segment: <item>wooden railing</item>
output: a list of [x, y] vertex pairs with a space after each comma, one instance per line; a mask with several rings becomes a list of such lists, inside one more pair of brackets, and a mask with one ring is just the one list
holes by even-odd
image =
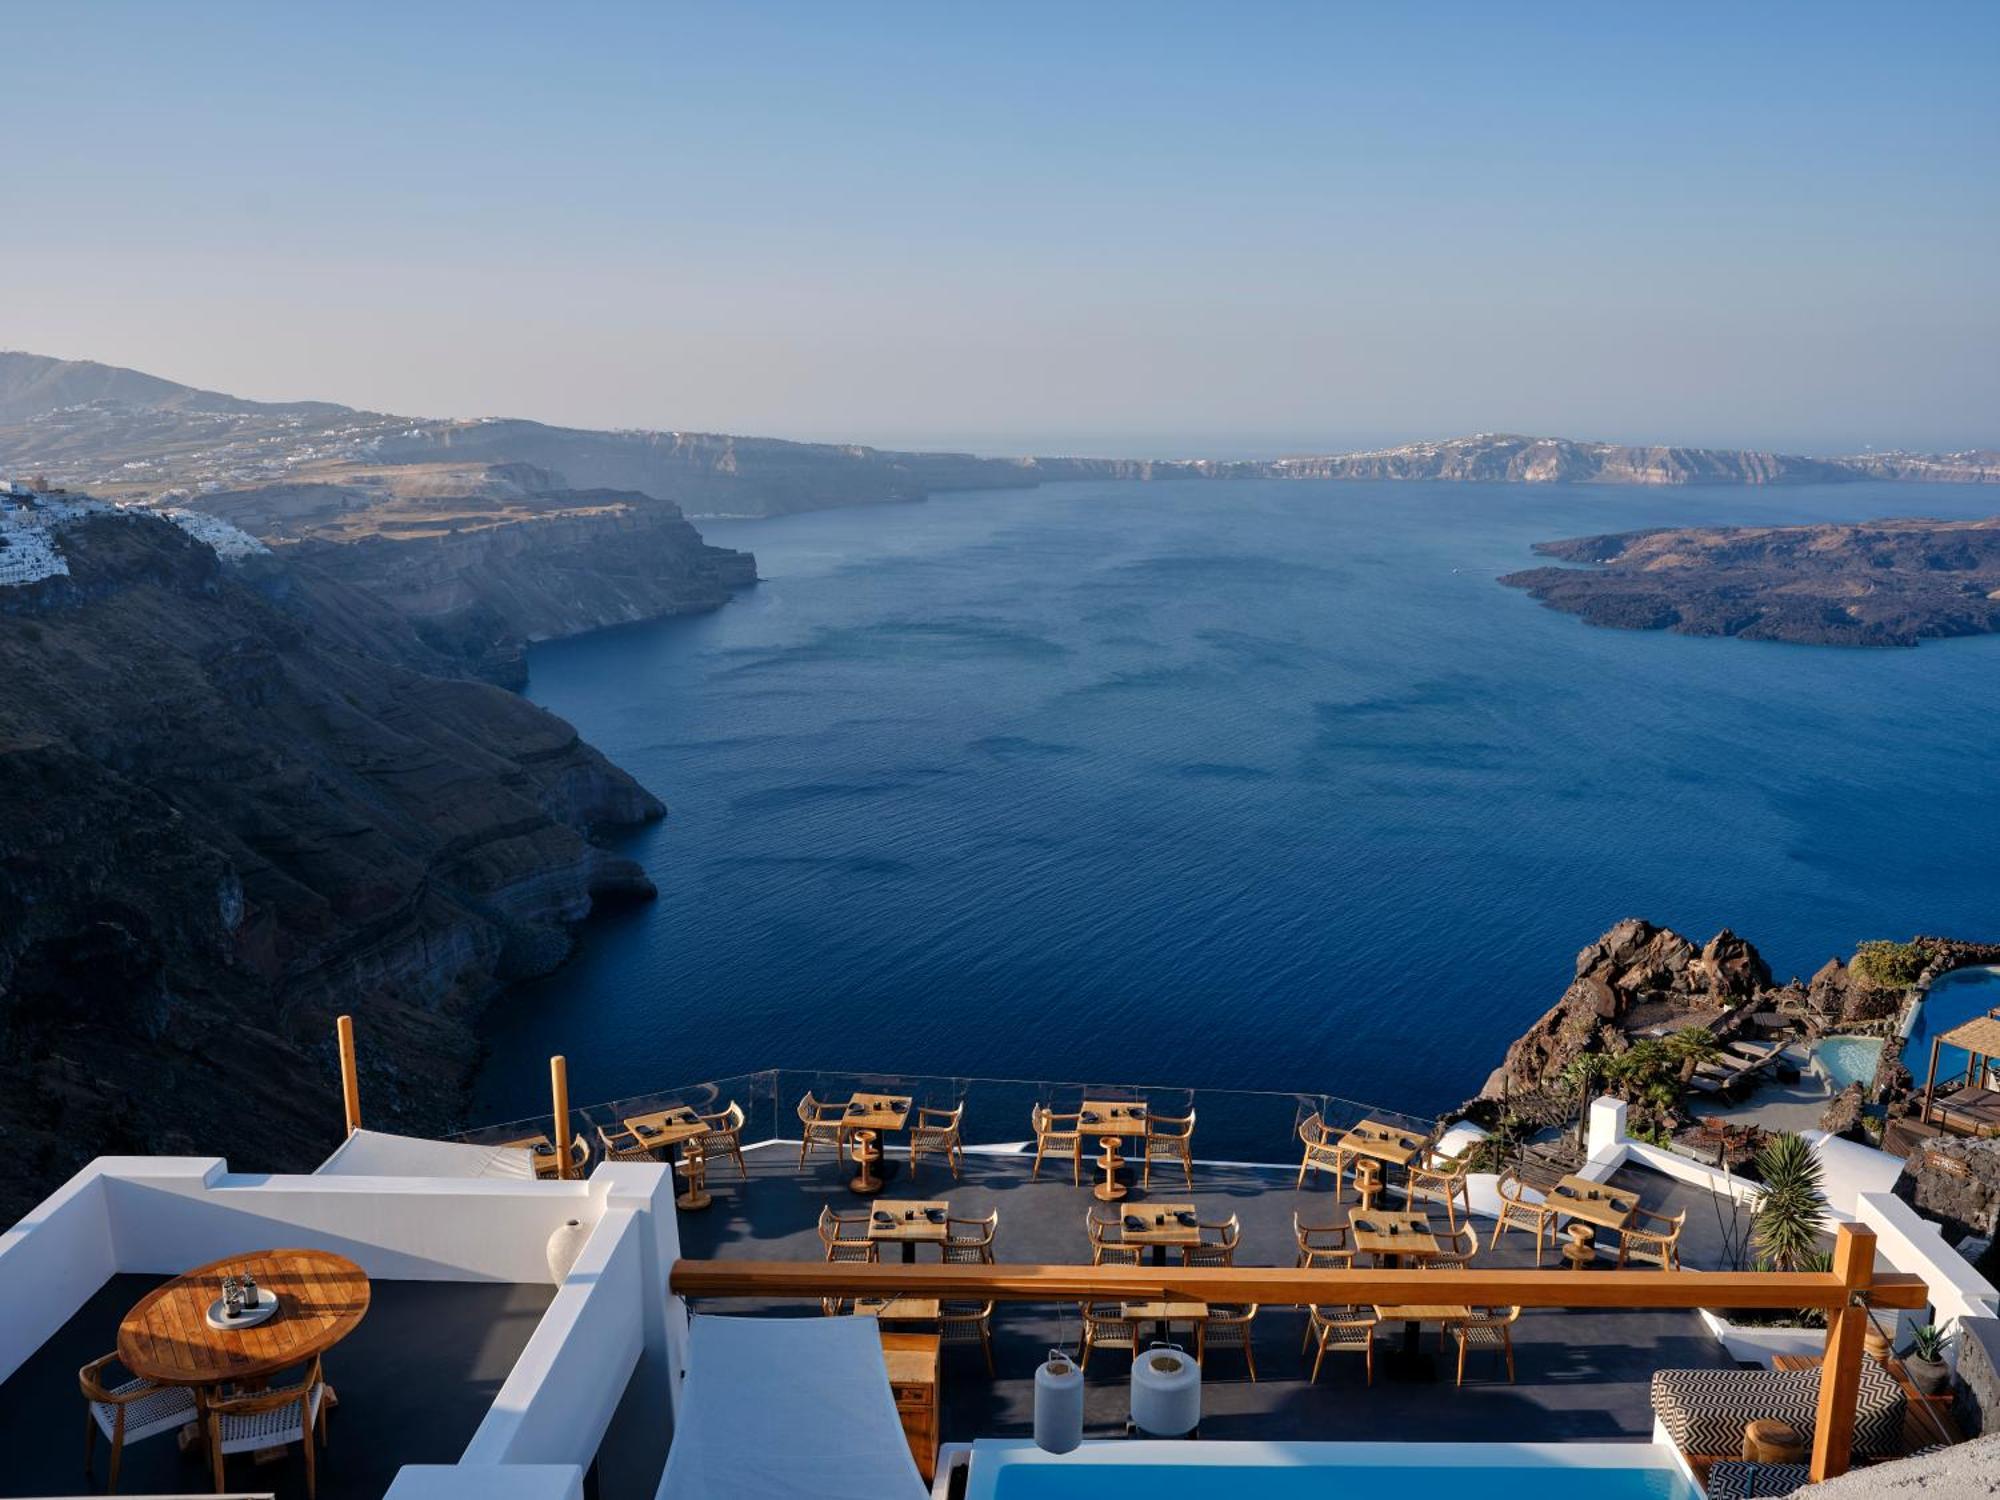
[[1812, 1460], [1815, 1480], [1845, 1472], [1849, 1462], [1868, 1308], [1913, 1309], [1928, 1305], [1928, 1288], [1914, 1275], [1874, 1275], [1875, 1236], [1864, 1228], [1840, 1225], [1832, 1269], [1824, 1273], [1496, 1270], [1297, 1269], [1270, 1267], [1147, 1267], [1044, 1264], [881, 1264], [735, 1260], [679, 1260], [671, 1269], [669, 1284], [675, 1295], [698, 1299], [810, 1299], [907, 1294], [921, 1297], [1037, 1303], [1099, 1301], [1189, 1300], [1218, 1303], [1373, 1305], [1437, 1302], [1447, 1293], [1454, 1304], [1534, 1308], [1667, 1309], [1813, 1308], [1827, 1311], [1829, 1323]]

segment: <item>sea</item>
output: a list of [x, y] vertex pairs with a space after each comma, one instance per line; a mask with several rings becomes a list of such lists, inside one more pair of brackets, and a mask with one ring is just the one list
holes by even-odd
[[1782, 980], [1875, 937], [2000, 935], [2000, 637], [1871, 651], [1596, 629], [1495, 581], [1536, 562], [1534, 541], [1656, 525], [1785, 523], [2000, 512], [2000, 493], [1977, 486], [1618, 487], [1190, 481], [1066, 484], [701, 526], [710, 541], [755, 551], [763, 581], [717, 613], [599, 632], [534, 648], [528, 692], [663, 798], [671, 815], [614, 841], [658, 882], [658, 901], [591, 919], [571, 963], [495, 1004], [474, 1116], [490, 1122], [544, 1109], [550, 1054], [563, 1053], [579, 1105], [767, 1067], [1323, 1092], [1431, 1115], [1476, 1092], [1511, 1040], [1564, 993], [1578, 951], [1620, 918], [1641, 916], [1702, 941], [1725, 926], [1754, 941]]

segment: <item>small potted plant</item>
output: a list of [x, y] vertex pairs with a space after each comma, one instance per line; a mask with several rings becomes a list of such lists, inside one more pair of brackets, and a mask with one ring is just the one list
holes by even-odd
[[1927, 1324], [1913, 1330], [1910, 1352], [1904, 1358], [1904, 1367], [1912, 1384], [1924, 1395], [1938, 1395], [1945, 1389], [1950, 1379], [1950, 1368], [1943, 1357], [1950, 1340], [1937, 1326]]

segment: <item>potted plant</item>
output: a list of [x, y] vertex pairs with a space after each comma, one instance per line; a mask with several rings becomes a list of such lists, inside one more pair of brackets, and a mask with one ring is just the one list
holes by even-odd
[[1782, 1272], [1807, 1270], [1826, 1226], [1826, 1202], [1822, 1189], [1822, 1169], [1808, 1142], [1795, 1133], [1775, 1134], [1757, 1154], [1754, 1162], [1765, 1187], [1752, 1218], [1751, 1241], [1765, 1268]]
[[1935, 1325], [1926, 1324], [1913, 1330], [1910, 1352], [1904, 1357], [1904, 1368], [1912, 1384], [1924, 1395], [1939, 1395], [1948, 1386], [1951, 1372], [1943, 1357], [1950, 1340], [1946, 1334]]

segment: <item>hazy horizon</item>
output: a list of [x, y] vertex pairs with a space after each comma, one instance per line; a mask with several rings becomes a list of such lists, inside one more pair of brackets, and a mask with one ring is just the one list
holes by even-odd
[[1990, 189], [2000, 104], [1985, 75], [2000, 45], [2000, 11], [1981, 7], [1545, 8], [1526, 18], [1467, 5], [1388, 13], [1156, 6], [949, 11], [900, 6], [600, 7], [574, 12], [360, 5], [329, 13], [212, 5], [9, 8], [17, 50], [36, 59], [34, 98], [11, 112], [0, 167], [13, 222], [0, 247], [0, 345], [111, 363], [257, 399], [321, 399], [413, 416], [521, 416], [574, 426], [672, 428], [981, 452], [1235, 457], [1361, 448], [1483, 431], [1814, 453], [1999, 444], [2000, 206]]

